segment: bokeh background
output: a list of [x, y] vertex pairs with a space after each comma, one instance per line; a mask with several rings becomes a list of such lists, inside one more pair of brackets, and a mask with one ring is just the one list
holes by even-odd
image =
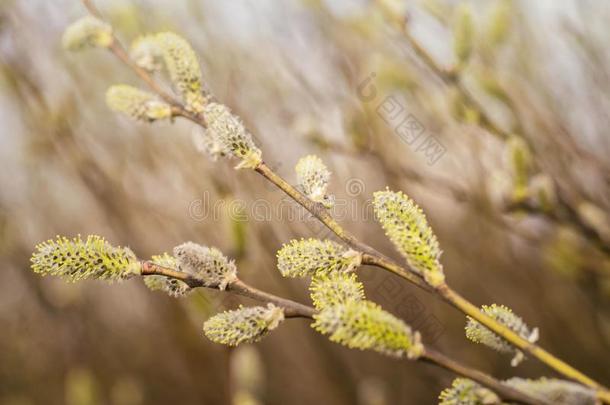
[[[331, 190], [338, 202], [334, 212], [344, 226], [367, 242], [399, 260], [369, 210], [372, 192], [387, 187], [409, 193], [425, 210], [444, 251], [442, 260], [450, 284], [477, 304], [504, 303], [541, 331], [540, 345], [606, 384], [610, 383], [610, 121], [610, 52], [607, 46], [610, 4], [603, 1], [471, 1], [472, 23], [466, 27], [460, 17], [464, 2], [444, 0], [397, 1], [385, 6], [366, 1], [234, 1], [101, 0], [96, 3], [126, 45], [141, 34], [169, 29], [187, 38], [197, 50], [206, 81], [215, 95], [243, 118], [255, 136], [269, 165], [292, 182], [297, 158], [311, 153], [319, 155], [333, 172]], [[0, 403], [10, 405], [169, 404], [432, 404], [454, 376], [432, 366], [395, 360], [334, 345], [314, 332], [304, 320], [290, 320], [259, 344], [231, 351], [203, 337], [202, 322], [217, 311], [252, 302], [204, 290], [179, 300], [149, 290], [137, 279], [114, 285], [92, 282], [70, 284], [31, 273], [28, 260], [35, 244], [58, 235], [99, 234], [115, 244], [128, 245], [143, 259], [189, 240], [218, 247], [236, 260], [242, 278], [261, 289], [308, 303], [306, 281], [282, 279], [275, 267], [275, 251], [292, 238], [333, 236], [253, 172], [233, 169], [235, 161], [211, 161], [193, 146], [194, 125], [184, 121], [146, 125], [113, 114], [104, 104], [105, 89], [118, 82], [141, 86], [133, 73], [102, 49], [71, 54], [60, 47], [64, 27], [87, 12], [77, 0], [1, 0], [0, 15]], [[464, 339], [464, 316], [437, 299], [375, 268], [361, 269], [368, 296], [423, 331], [432, 346], [499, 377], [555, 375], [534, 359], [512, 369], [508, 358]], [[401, 13], [407, 9], [409, 38], [397, 27], [388, 12]], [[473, 42], [468, 62], [458, 63], [455, 48], [463, 50], [469, 31]], [[383, 114], [410, 113], [408, 131]], [[424, 55], [430, 56], [441, 70], [434, 69]], [[437, 146], [426, 150], [424, 140]]]

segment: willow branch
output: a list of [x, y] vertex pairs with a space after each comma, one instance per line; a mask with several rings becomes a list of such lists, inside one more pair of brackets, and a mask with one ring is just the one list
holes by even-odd
[[[585, 385], [596, 389], [599, 398], [610, 404], [610, 391], [589, 377], [547, 352], [518, 335], [501, 323], [486, 315], [475, 306], [444, 284], [436, 290], [432, 290], [418, 273], [408, 266], [401, 266], [368, 245], [360, 241], [352, 234], [339, 225], [330, 214], [321, 204], [314, 202], [305, 196], [262, 162], [254, 169], [260, 174], [283, 191], [295, 201], [307, 210], [349, 246], [363, 253], [363, 263], [379, 267], [395, 274], [409, 281], [428, 292], [434, 292], [460, 311], [476, 320], [507, 340], [507, 341], [538, 359], [560, 373]], [[132, 62], [116, 38], [109, 50], [130, 67], [158, 94], [163, 97], [163, 93], [158, 93], [156, 89], [160, 89], [150, 75]], [[171, 104], [180, 111], [182, 116], [206, 128], [207, 125], [203, 116], [189, 113], [178, 101]], [[235, 292], [242, 295], [250, 294], [256, 295], [258, 290], [248, 291], [238, 288]], [[82, 0], [91, 12], [90, 1]]]
[[[195, 114], [187, 110], [183, 104], [175, 97], [171, 94], [165, 91], [154, 79], [149, 72], [137, 65], [129, 56], [124, 47], [113, 33], [113, 41], [107, 49], [112, 53], [122, 62], [126, 65], [155, 93], [171, 106], [173, 114], [186, 118], [193, 122], [203, 126], [204, 128], [208, 126], [203, 116], [199, 114]], [[92, 15], [104, 21], [103, 17], [91, 0], [82, 0], [83, 4]]]
[[[610, 392], [600, 384], [568, 364], [536, 345], [523, 338], [501, 323], [488, 316], [444, 283], [435, 292], [446, 301], [465, 314], [478, 321], [517, 347], [530, 354], [558, 372], [581, 383], [597, 390], [599, 398], [610, 403]], [[256, 170], [286, 193], [315, 216], [340, 238], [349, 245], [363, 252], [362, 263], [380, 267], [410, 281], [418, 280], [414, 283], [427, 291], [431, 290], [418, 274], [409, 268], [405, 268], [386, 258], [372, 248], [359, 241], [352, 235], [343, 229], [330, 215], [326, 209], [310, 200], [272, 171], [269, 167], [262, 163]]]
[[[418, 361], [427, 362], [448, 370], [456, 374], [473, 380], [487, 387], [495, 392], [505, 400], [525, 404], [538, 405], [544, 403], [502, 383], [489, 375], [460, 363], [459, 361], [452, 359], [441, 353], [429, 348], [425, 348], [423, 356]], [[303, 318], [312, 319], [316, 312], [314, 308], [259, 290], [238, 279], [227, 286], [226, 291], [232, 292], [264, 303], [272, 303], [283, 308], [286, 318]], [[157, 265], [149, 261], [143, 261], [141, 273], [143, 276], [158, 275], [179, 280], [187, 284], [192, 288], [204, 287], [217, 290], [217, 286], [204, 286], [202, 281], [192, 275], [169, 268]]]

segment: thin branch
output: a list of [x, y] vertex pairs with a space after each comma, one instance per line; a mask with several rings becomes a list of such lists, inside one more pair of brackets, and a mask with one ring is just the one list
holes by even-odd
[[246, 297], [261, 301], [271, 302], [281, 307], [285, 308], [285, 317], [293, 317], [312, 318], [315, 312], [313, 308], [304, 305], [287, 299], [281, 298], [257, 289], [246, 284], [240, 280], [239, 280], [227, 286], [227, 290]]
[[425, 353], [421, 359], [422, 361], [431, 363], [457, 374], [475, 381], [491, 389], [499, 395], [503, 400], [513, 402], [527, 404], [533, 403], [540, 404], [550, 405], [550, 403], [536, 399], [500, 382], [487, 374], [475, 369], [467, 367], [437, 351], [426, 347]]
[[[241, 280], [237, 280], [227, 286], [226, 291], [232, 292], [259, 301], [272, 303], [285, 309], [285, 317], [290, 318], [294, 317], [311, 318], [316, 311], [312, 308], [304, 305], [297, 302], [276, 296], [257, 289], [248, 285]], [[212, 285], [205, 285], [202, 280], [190, 274], [158, 265], [150, 261], [142, 261], [142, 267], [141, 274], [145, 276], [150, 275], [160, 275], [182, 281], [192, 288], [204, 287], [219, 290], [218, 286]]]

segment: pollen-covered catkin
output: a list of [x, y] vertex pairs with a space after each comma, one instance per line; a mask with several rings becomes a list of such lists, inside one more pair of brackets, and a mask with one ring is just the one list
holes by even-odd
[[75, 51], [90, 47], [109, 47], [113, 41], [113, 34], [112, 27], [108, 24], [93, 16], [85, 16], [69, 25], [64, 32], [62, 39], [62, 44], [65, 49]]
[[397, 358], [407, 358], [414, 359], [419, 357], [424, 351], [419, 332], [413, 332], [409, 326], [374, 303], [369, 301], [349, 301], [345, 303], [328, 307], [313, 316], [315, 321], [311, 326], [321, 333], [328, 336], [330, 340], [348, 347], [363, 350], [371, 350]]
[[161, 50], [165, 64], [171, 80], [173, 84], [181, 96], [188, 111], [196, 113], [202, 113], [207, 100], [200, 67], [195, 53], [188, 42], [183, 38], [176, 34], [171, 32], [162, 32], [155, 35], [156, 42]]
[[311, 297], [315, 308], [319, 310], [336, 305], [344, 304], [350, 301], [361, 301], [365, 299], [363, 284], [357, 280], [355, 273], [333, 272], [326, 274], [320, 274], [313, 277], [310, 287]]
[[[480, 343], [500, 352], [507, 353], [515, 353], [515, 357], [511, 360], [511, 365], [516, 366], [525, 358], [522, 352], [516, 348], [507, 341], [477, 321], [469, 316], [465, 329], [467, 338], [476, 343]], [[538, 328], [530, 329], [521, 318], [513, 313], [511, 309], [505, 306], [493, 304], [489, 306], [483, 304], [481, 311], [488, 316], [504, 325], [523, 338], [534, 344], [538, 339]]]
[[218, 144], [222, 152], [231, 154], [235, 158], [241, 159], [241, 162], [235, 168], [256, 168], [262, 161], [262, 152], [255, 144], [251, 135], [246, 129], [240, 119], [235, 115], [231, 111], [227, 106], [219, 103], [211, 102], [204, 107], [204, 116], [208, 125], [209, 136], [214, 136], [213, 140]]
[[284, 313], [283, 309], [270, 303], [265, 307], [261, 306], [251, 307], [241, 307], [237, 310], [227, 311], [216, 315], [205, 322], [203, 327], [204, 333], [208, 338], [214, 342], [231, 346], [236, 346], [242, 343], [250, 343], [257, 342], [278, 326], [284, 319]]
[[34, 272], [44, 275], [59, 276], [74, 282], [90, 278], [112, 281], [119, 281], [140, 274], [141, 266], [135, 255], [128, 247], [115, 247], [111, 245], [101, 237], [94, 235], [89, 235], [86, 240], [82, 240], [80, 236], [70, 239], [58, 236], [56, 240], [49, 240], [37, 245], [31, 259], [31, 267]]
[[385, 191], [374, 192], [374, 200], [373, 204], [376, 216], [388, 237], [393, 243], [396, 248], [406, 259], [409, 265], [417, 272], [423, 275], [426, 281], [433, 286], [438, 286], [444, 282], [443, 268], [439, 260], [441, 252], [436, 236], [429, 225], [423, 212], [411, 198], [401, 192], [394, 192], [386, 189]]
[[109, 88], [106, 94], [106, 102], [109, 108], [113, 110], [127, 115], [134, 119], [149, 122], [171, 118], [172, 114], [171, 106], [165, 102], [161, 101], [153, 94], [138, 89], [128, 85], [116, 85]]
[[293, 240], [286, 244], [277, 252], [278, 264], [278, 269], [284, 277], [298, 277], [311, 276], [317, 274], [325, 274], [335, 272], [348, 272], [353, 270], [361, 264], [362, 257], [361, 253], [355, 251], [347, 248], [335, 242], [329, 240], [307, 239]]

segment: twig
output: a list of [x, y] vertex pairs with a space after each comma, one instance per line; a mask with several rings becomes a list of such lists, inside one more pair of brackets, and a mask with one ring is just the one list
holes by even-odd
[[425, 353], [421, 359], [422, 361], [429, 362], [433, 364], [446, 369], [454, 373], [476, 381], [496, 392], [503, 400], [513, 402], [528, 404], [533, 402], [539, 404], [545, 404], [550, 405], [548, 402], [535, 399], [515, 389], [504, 384], [487, 374], [475, 369], [467, 367], [437, 351], [426, 347]]
[[[316, 311], [312, 308], [304, 305], [297, 302], [276, 296], [257, 289], [248, 285], [241, 280], [237, 280], [228, 285], [226, 290], [237, 294], [263, 302], [269, 302], [285, 309], [285, 315], [287, 318], [296, 317], [311, 318]], [[189, 285], [191, 288], [204, 287], [212, 289], [218, 289], [218, 286], [210, 285], [206, 285], [199, 279], [187, 273], [160, 266], [150, 261], [143, 261], [141, 275], [161, 275], [182, 281]]]

